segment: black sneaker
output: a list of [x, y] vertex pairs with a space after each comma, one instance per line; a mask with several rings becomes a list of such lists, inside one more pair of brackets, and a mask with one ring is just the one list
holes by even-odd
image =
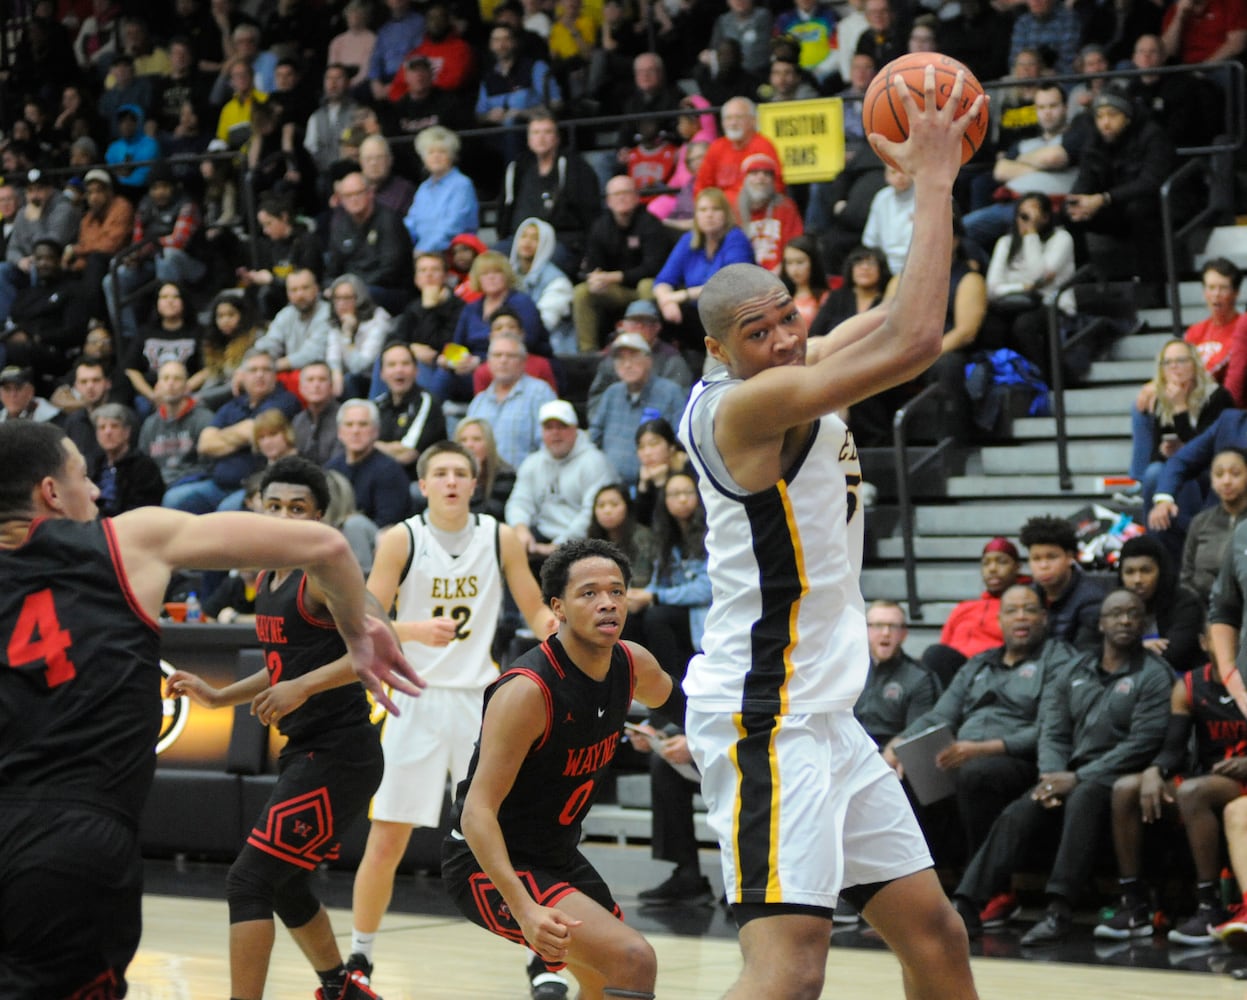
[[707, 878], [703, 876], [683, 874], [677, 871], [660, 885], [637, 893], [639, 904], [653, 906], [684, 905], [694, 906], [711, 904], [715, 898]]
[[361, 953], [352, 953], [344, 963], [349, 977], [356, 974], [360, 976], [364, 985], [369, 985], [373, 971], [374, 965]]
[[1214, 940], [1211, 928], [1220, 925], [1229, 918], [1229, 911], [1218, 904], [1201, 901], [1195, 914], [1188, 918], [1170, 931], [1167, 936], [1170, 943], [1188, 946], [1210, 945]]
[[953, 906], [965, 925], [969, 940], [975, 940], [982, 937], [984, 929], [978, 905], [973, 901], [965, 897], [957, 896], [952, 899]]
[[564, 977], [549, 970], [544, 961], [537, 954], [528, 961], [527, 969], [532, 1000], [565, 1000], [569, 995], [569, 984]]
[[860, 914], [855, 908], [845, 897], [841, 896], [838, 900], [833, 914], [833, 924], [846, 926], [856, 926], [860, 921]]
[[1072, 929], [1072, 920], [1069, 915], [1058, 910], [1050, 908], [1042, 920], [1030, 929], [1022, 938], [1020, 942], [1021, 946], [1040, 946], [1054, 944], [1064, 941], [1069, 935]]
[[1113, 916], [1098, 923], [1093, 932], [1096, 938], [1116, 940], [1126, 940], [1151, 936], [1154, 929], [1154, 916], [1148, 904], [1137, 900], [1123, 897], [1120, 907]]

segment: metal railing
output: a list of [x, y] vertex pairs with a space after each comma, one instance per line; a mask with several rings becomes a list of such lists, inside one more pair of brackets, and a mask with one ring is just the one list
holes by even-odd
[[1074, 485], [1069, 465], [1067, 420], [1064, 396], [1065, 389], [1064, 368], [1064, 348], [1060, 327], [1060, 299], [1062, 294], [1077, 285], [1084, 283], [1097, 272], [1093, 265], [1088, 264], [1079, 269], [1056, 289], [1056, 294], [1047, 308], [1048, 316], [1048, 339], [1052, 403], [1056, 434], [1059, 485], [1062, 490], [1072, 490]]
[[126, 306], [142, 298], [159, 286], [160, 282], [155, 276], [129, 291], [122, 292], [119, 270], [129, 259], [138, 257], [145, 249], [160, 246], [158, 237], [149, 236], [137, 243], [133, 243], [122, 249], [110, 259], [107, 280], [112, 294], [107, 299], [111, 327], [114, 332], [114, 340], [118, 361], [123, 360], [126, 354], [121, 339], [123, 330], [120, 322], [122, 311]]
[[[902, 539], [906, 595], [909, 608], [908, 617], [910, 621], [922, 621], [923, 615], [917, 589], [916, 558], [914, 550], [914, 506], [910, 478], [935, 461], [942, 461], [953, 441], [945, 435], [942, 404], [944, 397], [941, 385], [937, 382], [929, 385], [895, 412], [893, 419], [893, 454], [897, 484], [897, 498]], [[911, 463], [907, 438], [910, 423], [927, 404], [936, 404], [938, 415], [939, 437], [935, 446]]]
[[1166, 269], [1166, 281], [1174, 333], [1178, 336], [1183, 328], [1182, 313], [1178, 275], [1179, 269], [1177, 249], [1180, 242], [1216, 213], [1215, 203], [1211, 200], [1182, 226], [1175, 231], [1173, 200], [1175, 188], [1188, 178], [1201, 173], [1206, 180], [1211, 180], [1211, 168], [1204, 158], [1189, 160], [1164, 181], [1160, 190], [1160, 199]]

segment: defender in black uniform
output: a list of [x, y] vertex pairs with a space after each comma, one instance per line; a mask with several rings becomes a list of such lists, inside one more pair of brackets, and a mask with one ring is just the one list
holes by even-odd
[[[1150, 936], [1154, 924], [1148, 889], [1140, 877], [1144, 825], [1167, 819], [1176, 827], [1179, 817], [1195, 864], [1197, 911], [1168, 932], [1169, 942], [1181, 945], [1205, 945], [1213, 941], [1209, 928], [1225, 921], [1230, 914], [1222, 905], [1220, 889], [1221, 855], [1220, 815], [1225, 806], [1247, 792], [1247, 721], [1212, 664], [1179, 676], [1172, 688], [1169, 727], [1163, 747], [1145, 771], [1117, 779], [1113, 789], [1113, 831], [1123, 899], [1117, 912], [1094, 928], [1097, 938], [1121, 939]], [[1195, 743], [1194, 767], [1187, 767], [1192, 729]]]
[[393, 679], [415, 691], [417, 682], [382, 622], [365, 620], [363, 579], [341, 535], [321, 526], [264, 523], [251, 516], [222, 514], [200, 517], [154, 508], [97, 521], [96, 495], [81, 454], [58, 427], [23, 421], [0, 424], [0, 651], [0, 993], [8, 1000], [87, 997], [103, 1000], [125, 994], [125, 971], [137, 948], [141, 926], [141, 865], [135, 829], [152, 780], [161, 714], [157, 617], [172, 570], [179, 566], [218, 569], [258, 564], [289, 567], [298, 558], [325, 593], [357, 667], [378, 686]]
[[626, 617], [630, 567], [624, 554], [608, 542], [589, 540], [566, 543], [548, 558], [542, 569], [542, 594], [559, 622], [558, 633], [520, 659], [486, 691], [481, 732], [468, 774], [456, 793], [456, 825], [443, 846], [443, 880], [456, 903], [468, 919], [508, 940], [527, 943], [554, 967], [567, 966], [579, 980], [582, 999], [652, 997], [657, 970], [653, 950], [639, 933], [624, 925], [604, 880], [578, 850], [582, 820], [596, 795], [599, 776], [613, 759], [632, 697], [682, 722], [684, 696], [645, 648], [619, 640]]
[[[280, 756], [278, 782], [226, 880], [230, 917], [231, 997], [237, 1000], [261, 1000], [274, 936], [274, 911], [288, 928], [322, 980], [318, 1000], [375, 997], [364, 976], [346, 971], [325, 909], [311, 890], [309, 875], [322, 862], [336, 857], [341, 832], [364, 812], [383, 775], [383, 759], [377, 729], [370, 723], [368, 701], [345, 656], [345, 647], [325, 609], [324, 599], [301, 569], [283, 573], [263, 573], [257, 582], [256, 633], [265, 654], [266, 669], [218, 691], [196, 676], [178, 670], [169, 679], [169, 688], [213, 709], [251, 701], [253, 712], [262, 723], [275, 723], [288, 740]], [[271, 464], [262, 481], [263, 511], [273, 517], [319, 520], [330, 501], [327, 482], [320, 467], [295, 456]]]

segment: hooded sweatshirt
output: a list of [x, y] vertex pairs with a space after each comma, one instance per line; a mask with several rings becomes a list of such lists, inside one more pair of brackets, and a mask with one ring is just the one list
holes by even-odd
[[[108, 146], [105, 156], [106, 163], [113, 165], [155, 160], [161, 157], [160, 146], [156, 140], [145, 133], [143, 128], [145, 116], [141, 108], [133, 104], [124, 104], [118, 110], [117, 115], [118, 119], [124, 111], [135, 115], [137, 119], [137, 129], [134, 135], [128, 139], [119, 137]], [[118, 171], [115, 175], [117, 183], [127, 188], [136, 189], [146, 188], [150, 167], [141, 167], [126, 173]]]
[[[531, 217], [523, 220], [517, 228], [510, 255], [510, 263], [520, 282], [520, 289], [533, 298], [546, 329], [553, 332], [570, 319], [570, 310], [574, 287], [564, 272], [551, 262], [556, 242], [556, 235], [552, 225], [542, 220]], [[530, 226], [536, 226], [538, 233], [538, 246], [528, 273], [521, 272], [518, 250], [519, 235]]]

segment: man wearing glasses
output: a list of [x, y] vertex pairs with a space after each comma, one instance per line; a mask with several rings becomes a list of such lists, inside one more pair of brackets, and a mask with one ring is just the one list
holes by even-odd
[[1040, 709], [1041, 726], [1037, 754], [1039, 776], [1035, 785], [1006, 808], [969, 864], [953, 898], [972, 938], [982, 932], [979, 914], [985, 902], [1007, 887], [1014, 872], [1030, 862], [1040, 837], [1056, 838], [1058, 846], [1046, 886], [1049, 903], [1045, 917], [1021, 938], [1022, 946], [1043, 946], [1063, 941], [1072, 931], [1071, 908], [1090, 881], [1098, 844], [1111, 817], [1112, 787], [1117, 778], [1144, 768], [1162, 747], [1168, 723], [1172, 674], [1165, 661], [1142, 646], [1147, 617], [1142, 600], [1129, 590], [1115, 590], [1105, 597], [1099, 612], [1100, 648], [1073, 661], [1065, 672], [1045, 686]]
[[883, 747], [911, 723], [933, 707], [941, 692], [941, 684], [935, 675], [902, 649], [908, 634], [904, 611], [898, 603], [880, 600], [872, 603], [867, 610], [866, 618], [870, 665], [865, 686], [854, 707], [854, 715], [879, 746]]

